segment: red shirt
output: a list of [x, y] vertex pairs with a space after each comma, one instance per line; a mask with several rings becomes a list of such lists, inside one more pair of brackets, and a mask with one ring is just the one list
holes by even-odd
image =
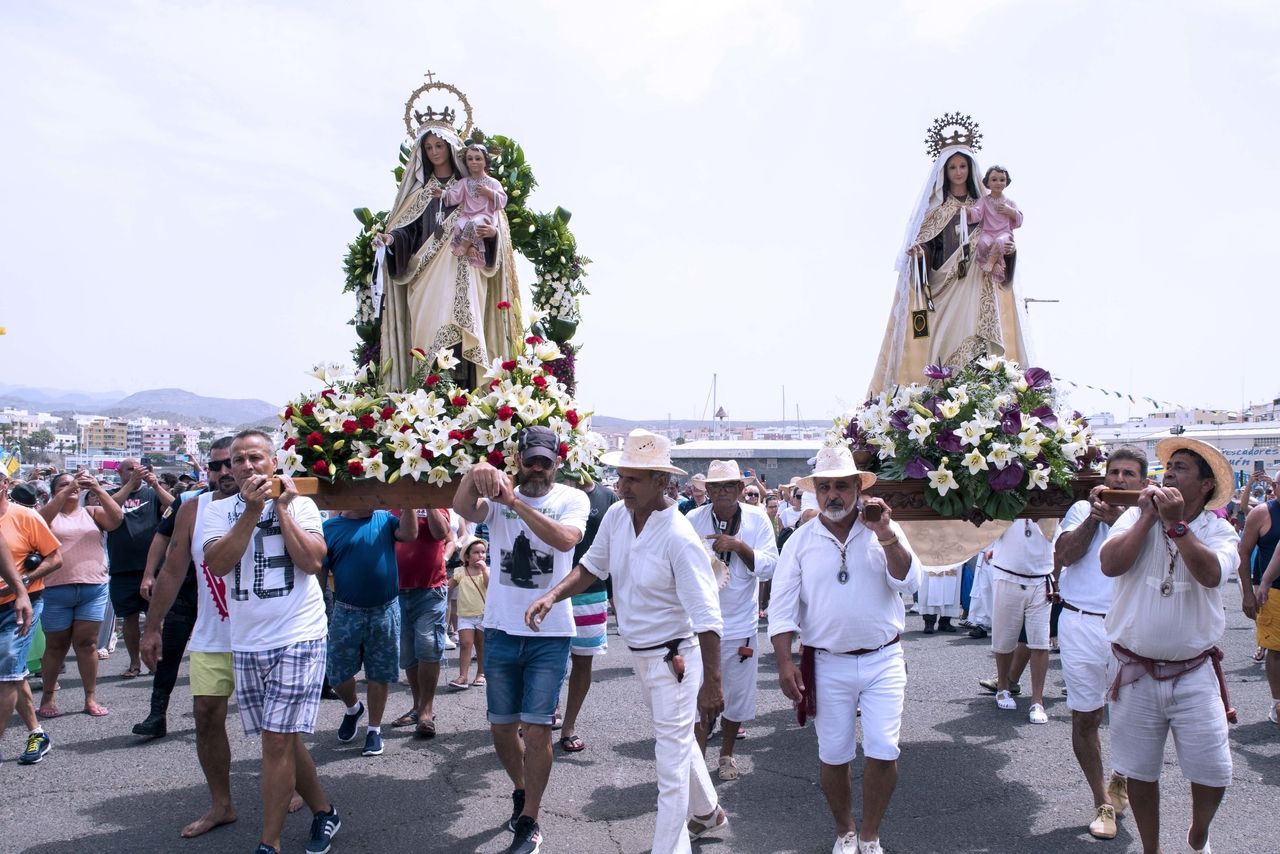
[[437, 539], [432, 536], [428, 522], [428, 513], [439, 513], [447, 528], [449, 524], [449, 511], [445, 509], [417, 509], [416, 513], [419, 524], [418, 538], [412, 542], [396, 542], [396, 550], [400, 589], [437, 588], [447, 585], [447, 579], [444, 556], [445, 539]]

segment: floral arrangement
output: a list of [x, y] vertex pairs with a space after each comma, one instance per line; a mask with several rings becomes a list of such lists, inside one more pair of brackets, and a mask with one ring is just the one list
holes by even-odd
[[[559, 206], [549, 213], [534, 212], [527, 207], [528, 199], [537, 182], [520, 145], [506, 136], [485, 136], [477, 130], [465, 142], [486, 144], [491, 154], [490, 172], [508, 194], [507, 214], [513, 247], [533, 264], [536, 280], [533, 290], [533, 306], [542, 316], [533, 326], [534, 334], [562, 345], [574, 337], [580, 318], [579, 298], [588, 292], [583, 282], [590, 259], [578, 254], [576, 240], [568, 226], [572, 213]], [[385, 229], [387, 211], [374, 213], [363, 207], [353, 211], [363, 230], [348, 246], [344, 261], [345, 291], [356, 293], [356, 311], [349, 324], [355, 326], [359, 341], [352, 354], [357, 365], [379, 362], [380, 356], [380, 319], [375, 317], [371, 291], [375, 254], [372, 238]], [[412, 152], [409, 142], [400, 146], [400, 164], [393, 172], [398, 184]], [[567, 370], [574, 368], [570, 360]]]
[[330, 482], [372, 480], [392, 483], [405, 477], [439, 486], [448, 484], [481, 459], [512, 474], [516, 472], [517, 435], [524, 426], [546, 425], [560, 436], [561, 469], [569, 476], [594, 472], [603, 445], [588, 435], [589, 413], [576, 412], [570, 393], [549, 367], [563, 358], [558, 345], [530, 333], [516, 358], [493, 361], [477, 390], [461, 389], [452, 378], [458, 359], [446, 349], [430, 356], [418, 349], [414, 351], [417, 369], [412, 391], [390, 392], [377, 388], [377, 372], [370, 363], [347, 375], [340, 375], [338, 366], [318, 366], [315, 375], [327, 384], [319, 394], [299, 396], [280, 412], [284, 439], [281, 466], [286, 475], [305, 474]]
[[943, 517], [1015, 519], [1026, 506], [1033, 491], [1056, 486], [1069, 490], [1072, 476], [1103, 458], [1083, 415], [1059, 411], [1050, 373], [1040, 368], [1025, 369], [1000, 357], [986, 356], [961, 369], [930, 365], [924, 372], [930, 383], [898, 387], [835, 419], [827, 444], [846, 443], [882, 478], [892, 480], [925, 479], [924, 492], [928, 505]]

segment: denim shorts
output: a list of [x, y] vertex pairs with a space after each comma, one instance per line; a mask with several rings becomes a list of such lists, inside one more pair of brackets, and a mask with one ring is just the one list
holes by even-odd
[[498, 629], [486, 628], [484, 635], [486, 690], [489, 723], [494, 724], [522, 723], [549, 726], [553, 724], [560, 688], [566, 674], [572, 637], [513, 636]]
[[401, 617], [399, 601], [393, 600], [383, 605], [368, 608], [356, 607], [336, 602], [329, 628], [327, 652], [327, 674], [330, 684], [336, 685], [351, 679], [363, 668], [369, 682], [394, 683], [399, 679], [399, 652]]
[[445, 646], [445, 631], [447, 607], [447, 585], [436, 588], [423, 588], [401, 589], [399, 595], [401, 613], [400, 632], [400, 666], [407, 669], [419, 663], [439, 663], [443, 657]]
[[16, 623], [16, 611], [12, 604], [0, 608], [0, 682], [20, 682], [28, 675], [27, 662], [29, 653], [35, 632], [35, 625], [40, 622], [43, 605], [43, 595], [32, 602], [33, 612], [32, 623], [25, 636], [17, 636], [18, 627]]
[[46, 586], [43, 598], [45, 603], [43, 625], [45, 632], [58, 632], [70, 629], [74, 621], [89, 622], [102, 622], [109, 599], [107, 581], [98, 584], [84, 583]]

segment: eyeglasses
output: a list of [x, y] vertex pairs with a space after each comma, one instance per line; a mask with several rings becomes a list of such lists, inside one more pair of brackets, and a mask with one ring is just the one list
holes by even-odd
[[538, 456], [527, 458], [522, 458], [521, 462], [525, 468], [532, 468], [545, 469], [549, 470], [555, 467], [555, 464], [550, 460], [544, 457]]
[[709, 483], [705, 485], [708, 492], [733, 492], [740, 488], [741, 484], [735, 480], [728, 482]]
[[207, 468], [211, 473], [215, 473], [224, 469], [230, 470], [232, 463], [230, 459], [223, 460], [211, 461], [207, 464]]
[[744, 497], [753, 498], [759, 498], [760, 496], [759, 492], [753, 491], [748, 491], [744, 493]]

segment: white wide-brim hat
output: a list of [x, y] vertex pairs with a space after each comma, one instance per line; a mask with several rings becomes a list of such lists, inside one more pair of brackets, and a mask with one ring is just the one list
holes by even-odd
[[740, 481], [744, 480], [736, 460], [723, 461], [719, 460], [712, 460], [709, 465], [704, 479], [706, 483], [718, 483]]
[[1214, 446], [1196, 439], [1179, 436], [1164, 439], [1156, 444], [1155, 453], [1160, 462], [1167, 467], [1171, 456], [1178, 451], [1190, 451], [1200, 456], [1210, 465], [1215, 481], [1215, 489], [1206, 501], [1205, 509], [1214, 510], [1226, 506], [1231, 500], [1235, 487], [1235, 477], [1232, 467], [1220, 450]]
[[667, 437], [655, 434], [642, 428], [636, 428], [628, 434], [620, 451], [611, 451], [602, 455], [602, 462], [613, 467], [658, 471], [683, 475], [688, 472], [673, 465], [670, 456], [671, 443]]
[[847, 478], [859, 476], [862, 491], [867, 489], [877, 481], [875, 473], [865, 472], [858, 469], [848, 447], [842, 444], [835, 447], [823, 447], [817, 455], [814, 472], [809, 476], [799, 479], [796, 485], [803, 491], [815, 492], [814, 478]]

